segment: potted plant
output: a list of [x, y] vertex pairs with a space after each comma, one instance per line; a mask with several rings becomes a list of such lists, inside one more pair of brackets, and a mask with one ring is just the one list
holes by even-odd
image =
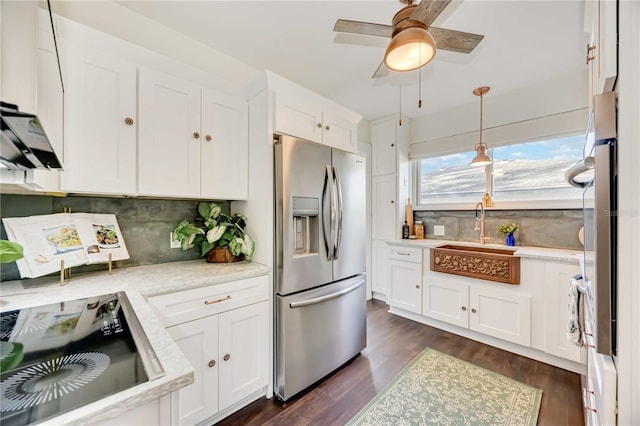
[[503, 224], [497, 227], [497, 231], [505, 235], [506, 237], [506, 246], [515, 246], [515, 239], [514, 235], [518, 230], [518, 225], [514, 223], [506, 223], [508, 224]]
[[251, 236], [245, 232], [246, 222], [246, 216], [237, 213], [231, 216], [223, 213], [221, 207], [215, 203], [202, 202], [198, 204], [198, 212], [200, 217], [193, 223], [188, 220], [181, 221], [173, 232], [173, 238], [180, 242], [182, 250], [196, 249], [202, 258], [206, 256], [208, 262], [225, 262], [238, 261], [243, 259], [250, 260], [255, 250], [255, 243]]
[[6, 263], [13, 262], [22, 258], [23, 258], [23, 247], [18, 243], [6, 240], [0, 240], [0, 263]]

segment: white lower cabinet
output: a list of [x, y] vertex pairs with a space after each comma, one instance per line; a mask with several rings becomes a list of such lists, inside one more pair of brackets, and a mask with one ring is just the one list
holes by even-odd
[[443, 278], [437, 275], [427, 273], [424, 277], [423, 312], [425, 316], [525, 346], [531, 346], [531, 296], [483, 284], [470, 283], [466, 278]]
[[387, 272], [387, 259], [388, 245], [383, 241], [372, 241], [372, 287], [373, 297], [379, 297], [386, 296], [387, 292], [389, 278]]
[[264, 386], [268, 379], [267, 365], [268, 329], [268, 303], [267, 301], [174, 326], [167, 329], [195, 370], [194, 384], [179, 390], [179, 416], [181, 424], [194, 424], [206, 419], [227, 408]]
[[196, 424], [215, 419], [215, 415], [223, 415], [235, 405], [247, 402], [248, 398], [266, 389], [269, 379], [268, 361], [269, 357], [269, 326], [268, 277], [263, 276], [168, 294], [150, 298], [149, 302], [194, 369], [194, 383], [177, 391], [172, 400], [172, 419], [178, 419], [180, 424]]
[[422, 314], [421, 296], [422, 292], [422, 249], [399, 247], [390, 247], [388, 254], [388, 259], [389, 289], [386, 302], [391, 306], [399, 308], [413, 313]]

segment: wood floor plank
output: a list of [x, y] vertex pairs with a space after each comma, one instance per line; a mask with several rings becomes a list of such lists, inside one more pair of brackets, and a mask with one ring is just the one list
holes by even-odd
[[538, 421], [538, 425], [584, 425], [579, 375], [518, 355], [388, 313], [388, 306], [381, 301], [368, 302], [367, 347], [360, 355], [309, 390], [284, 404], [271, 399], [262, 398], [221, 421], [218, 425], [240, 425], [244, 426], [265, 425], [343, 425], [363, 407], [393, 379], [414, 357], [427, 347], [431, 348], [543, 390], [543, 394]]

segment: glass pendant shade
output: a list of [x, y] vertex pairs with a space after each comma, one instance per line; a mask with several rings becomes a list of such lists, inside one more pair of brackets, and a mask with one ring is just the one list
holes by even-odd
[[386, 51], [384, 59], [385, 65], [390, 69], [396, 71], [410, 71], [424, 66], [434, 58], [436, 50], [436, 43], [432, 36], [426, 28], [419, 26], [410, 26], [397, 33], [392, 39]]

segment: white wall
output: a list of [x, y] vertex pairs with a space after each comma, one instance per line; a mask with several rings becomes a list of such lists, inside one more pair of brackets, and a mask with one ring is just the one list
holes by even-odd
[[[489, 128], [580, 109], [588, 107], [588, 69], [585, 64], [584, 72], [577, 74], [565, 75], [553, 80], [536, 84], [513, 91], [507, 94], [492, 96], [491, 91], [483, 97], [483, 128]], [[410, 144], [438, 139], [479, 130], [480, 124], [480, 99], [469, 91], [469, 104], [445, 111], [412, 119]], [[470, 140], [469, 145], [470, 151], [475, 144], [475, 140]]]

